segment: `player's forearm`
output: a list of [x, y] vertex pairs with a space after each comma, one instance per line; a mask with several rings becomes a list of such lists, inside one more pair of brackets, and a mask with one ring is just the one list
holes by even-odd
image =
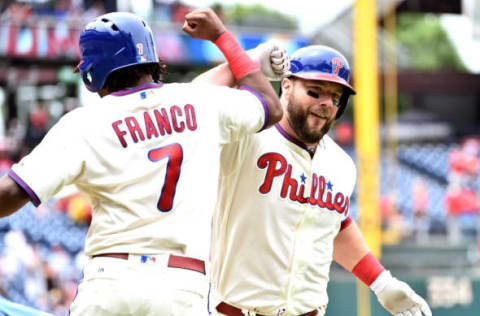
[[283, 109], [276, 93], [266, 76], [261, 72], [259, 66], [249, 57], [230, 32], [226, 31], [214, 42], [224, 55], [227, 60], [236, 85], [247, 85], [256, 90], [264, 99], [268, 106], [269, 111], [269, 115], [267, 127], [272, 125], [280, 120], [283, 114]]
[[379, 276], [385, 269], [378, 260], [374, 257], [357, 225], [353, 221], [349, 226], [339, 232], [334, 242], [334, 252], [333, 254], [334, 260], [347, 270], [354, 274], [358, 278], [367, 285], [370, 286]]
[[281, 106], [276, 103], [278, 99], [276, 93], [267, 78], [264, 82], [263, 80], [264, 75], [260, 73], [251, 73], [238, 80], [236, 80], [230, 68], [228, 63], [223, 63], [201, 74], [194, 79], [193, 82], [199, 82], [232, 87], [238, 85], [245, 84], [254, 88], [263, 96], [269, 107], [270, 117], [268, 127], [279, 121], [283, 113]]
[[233, 87], [235, 84], [235, 79], [227, 63], [223, 63], [201, 74], [195, 78], [192, 82], [196, 82], [207, 83], [216, 85]]
[[4, 175], [4, 176], [0, 178], [0, 217], [5, 217], [15, 212], [16, 211], [28, 202], [29, 198], [25, 191], [18, 186], [8, 175]]
[[370, 251], [357, 225], [353, 221], [349, 226], [339, 232], [334, 241], [334, 246], [333, 257], [336, 262], [347, 270], [351, 272], [355, 266], [364, 256], [370, 252]]

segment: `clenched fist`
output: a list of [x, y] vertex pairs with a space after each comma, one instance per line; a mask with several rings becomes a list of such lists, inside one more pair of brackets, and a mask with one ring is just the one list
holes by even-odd
[[185, 20], [182, 30], [194, 38], [207, 40], [214, 41], [226, 30], [225, 27], [220, 19], [212, 9], [205, 9], [201, 10], [194, 10], [185, 15]]

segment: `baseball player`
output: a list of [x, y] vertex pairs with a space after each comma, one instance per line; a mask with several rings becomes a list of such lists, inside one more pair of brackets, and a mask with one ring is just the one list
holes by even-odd
[[84, 268], [84, 276], [70, 310], [70, 315], [133, 315], [192, 316], [207, 315], [208, 269], [205, 265], [210, 249], [211, 223], [216, 197], [221, 145], [259, 131], [278, 121], [282, 114], [281, 104], [269, 82], [212, 10], [196, 10], [187, 14], [183, 30], [193, 37], [213, 41], [226, 56], [239, 89], [203, 84], [162, 84], [158, 79], [165, 65], [159, 63], [151, 30], [141, 18], [129, 13], [111, 13], [100, 16], [86, 26], [80, 36], [81, 62], [78, 69], [87, 88], [103, 97], [97, 104], [77, 109], [67, 114], [50, 130], [41, 144], [12, 168], [0, 181], [0, 216], [7, 216], [23, 206], [29, 199], [37, 206], [68, 184], [75, 184], [91, 201], [93, 216], [86, 240], [85, 253], [91, 258]]
[[[358, 277], [374, 291], [380, 303], [394, 316], [431, 316], [431, 312], [426, 302], [405, 283], [394, 278], [370, 252], [357, 226], [349, 216], [350, 199], [356, 179], [356, 169], [352, 160], [326, 133], [345, 110], [349, 97], [356, 92], [349, 83], [350, 69], [347, 60], [336, 50], [323, 46], [309, 46], [298, 50], [292, 55], [290, 72], [281, 82], [281, 102], [284, 107], [284, 117], [273, 128], [226, 145], [222, 149], [219, 199], [214, 217], [214, 241], [212, 265], [214, 283], [220, 298], [216, 308], [220, 315], [232, 316], [253, 315], [283, 316], [304, 315], [324, 315], [328, 301], [327, 292], [330, 264], [334, 260]], [[197, 81], [207, 81], [218, 84], [234, 84], [224, 64], [196, 78]], [[278, 55], [267, 56], [264, 49], [256, 49], [254, 53], [263, 64], [272, 62], [272, 68], [280, 73], [288, 67], [288, 60]]]

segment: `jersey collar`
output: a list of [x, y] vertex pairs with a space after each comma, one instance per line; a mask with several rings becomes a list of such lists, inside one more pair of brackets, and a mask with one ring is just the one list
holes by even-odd
[[303, 142], [299, 140], [295, 137], [287, 132], [279, 123], [276, 123], [275, 126], [276, 128], [280, 133], [283, 136], [289, 141], [293, 143], [310, 153], [307, 146]]
[[112, 93], [109, 95], [116, 96], [122, 96], [130, 94], [147, 89], [155, 88], [159, 88], [163, 86], [163, 83], [152, 83], [154, 82], [145, 84], [135, 87], [130, 88]]

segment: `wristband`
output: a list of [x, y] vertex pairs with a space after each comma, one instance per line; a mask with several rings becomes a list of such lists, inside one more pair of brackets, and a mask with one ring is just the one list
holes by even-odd
[[370, 286], [378, 277], [385, 269], [377, 259], [370, 253], [368, 253], [358, 262], [352, 270], [352, 273], [368, 286]]
[[244, 50], [240, 45], [231, 32], [225, 31], [213, 42], [222, 52], [225, 57], [234, 76], [236, 80], [238, 80], [249, 74], [259, 70], [259, 68], [257, 64], [251, 60]]

